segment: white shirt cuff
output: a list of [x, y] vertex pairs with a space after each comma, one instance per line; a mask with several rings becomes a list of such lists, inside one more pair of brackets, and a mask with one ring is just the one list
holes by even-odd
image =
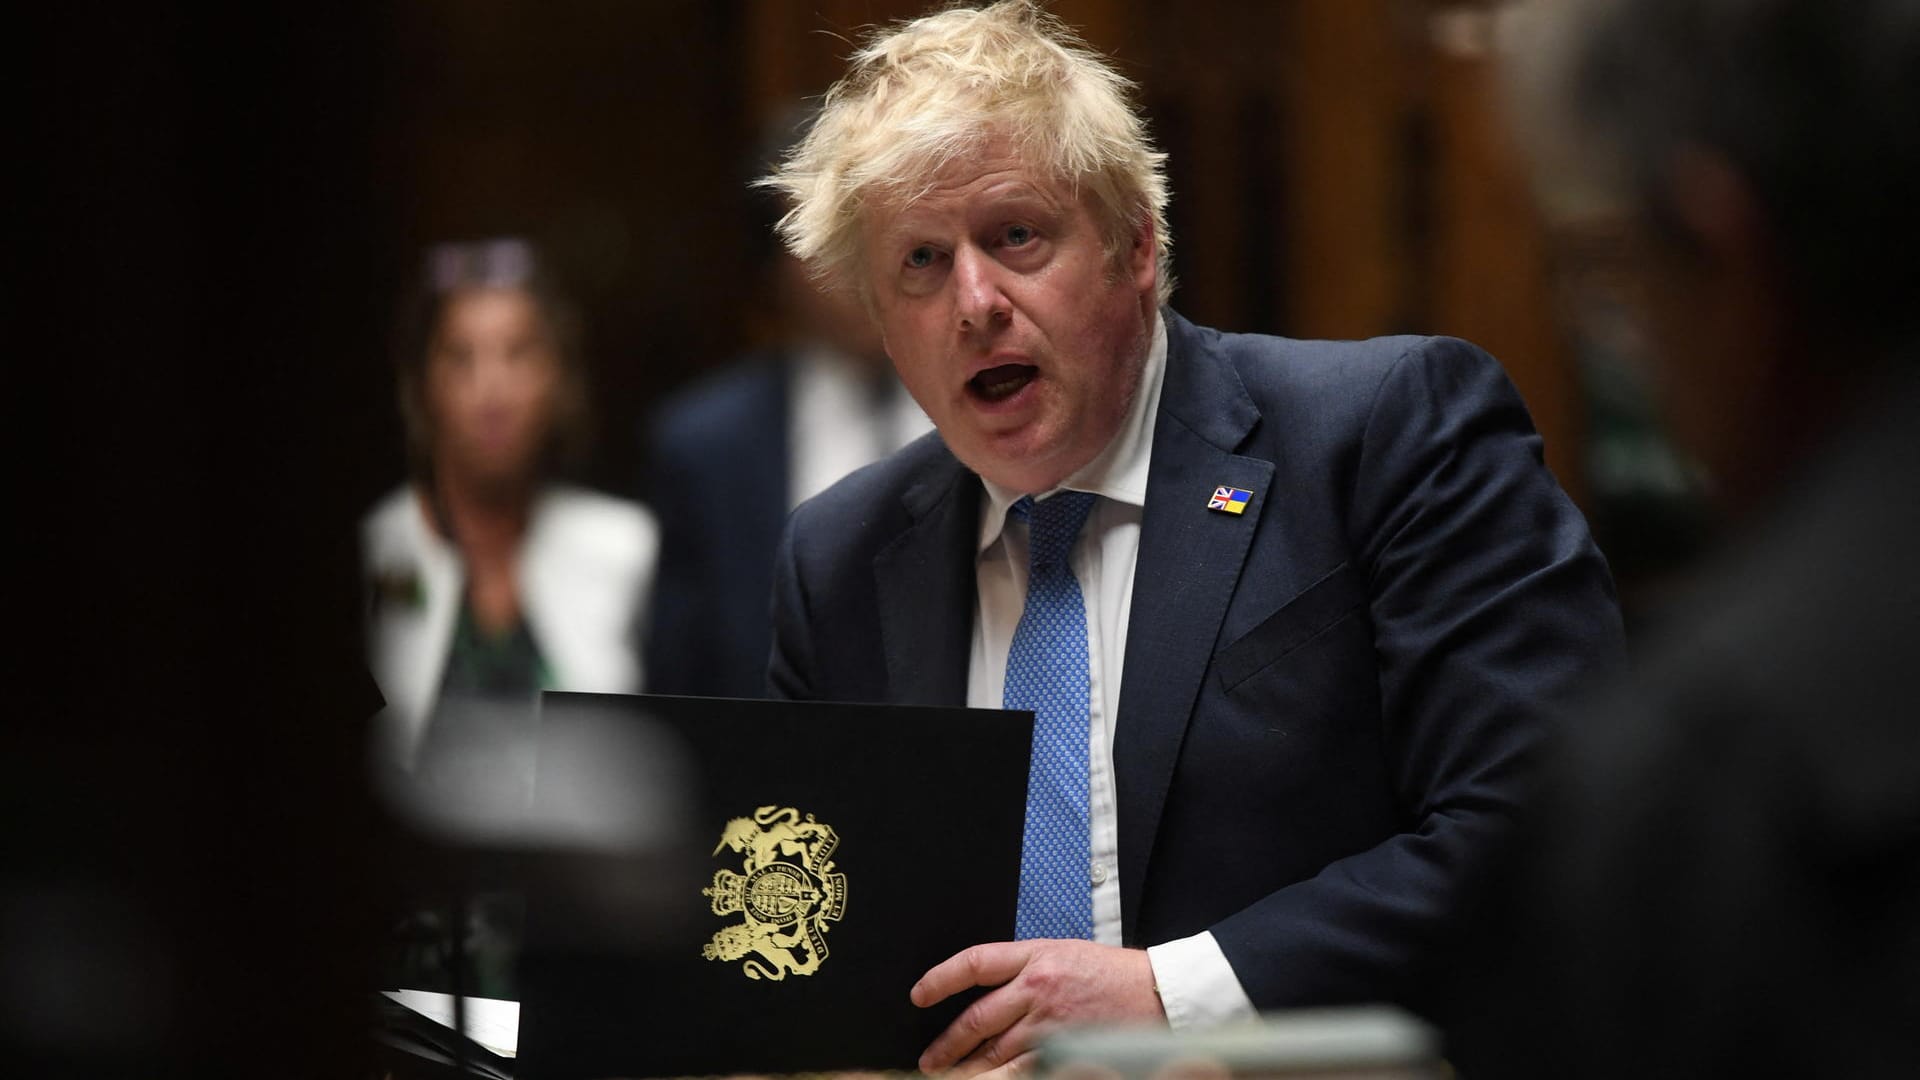
[[1156, 985], [1171, 1028], [1177, 1029], [1215, 1025], [1231, 1021], [1254, 1019], [1258, 1014], [1210, 931], [1154, 946], [1147, 949]]

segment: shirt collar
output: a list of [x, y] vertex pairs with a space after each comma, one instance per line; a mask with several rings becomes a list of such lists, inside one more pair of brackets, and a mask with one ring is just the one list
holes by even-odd
[[[1101, 453], [1055, 488], [1035, 496], [1042, 499], [1061, 490], [1083, 491], [1135, 506], [1144, 507], [1154, 431], [1166, 365], [1168, 348], [1165, 317], [1157, 311], [1151, 342], [1141, 370], [1140, 382], [1121, 428]], [[981, 482], [987, 498], [981, 515], [977, 552], [983, 552], [1000, 539], [1009, 507], [1026, 493], [1007, 488], [982, 477]]]

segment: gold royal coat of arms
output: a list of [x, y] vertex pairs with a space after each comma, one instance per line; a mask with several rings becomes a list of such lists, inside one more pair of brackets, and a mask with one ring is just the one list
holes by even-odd
[[744, 857], [741, 871], [716, 870], [711, 887], [702, 890], [716, 916], [743, 915], [743, 920], [717, 931], [703, 949], [705, 959], [730, 962], [745, 958], [742, 969], [749, 979], [784, 980], [788, 974], [812, 975], [829, 954], [825, 937], [830, 923], [842, 919], [846, 900], [846, 874], [837, 872], [830, 858], [839, 841], [833, 828], [789, 807], [762, 806], [749, 818], [735, 818], [726, 823], [714, 856], [729, 848]]

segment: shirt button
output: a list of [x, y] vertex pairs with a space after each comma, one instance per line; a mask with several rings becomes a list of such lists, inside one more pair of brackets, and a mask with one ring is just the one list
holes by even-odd
[[1092, 883], [1097, 886], [1104, 883], [1108, 877], [1108, 871], [1104, 863], [1098, 862], [1091, 863], [1090, 875]]

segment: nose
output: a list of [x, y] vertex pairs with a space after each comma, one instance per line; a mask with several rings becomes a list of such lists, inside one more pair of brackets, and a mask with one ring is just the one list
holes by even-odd
[[501, 351], [488, 345], [475, 349], [470, 368], [470, 383], [476, 392], [485, 393], [494, 392], [503, 384], [507, 366], [504, 361]]
[[959, 329], [963, 332], [982, 332], [1011, 321], [1011, 304], [1002, 288], [1001, 277], [1002, 267], [986, 253], [972, 245], [963, 245], [954, 254], [955, 303]]

